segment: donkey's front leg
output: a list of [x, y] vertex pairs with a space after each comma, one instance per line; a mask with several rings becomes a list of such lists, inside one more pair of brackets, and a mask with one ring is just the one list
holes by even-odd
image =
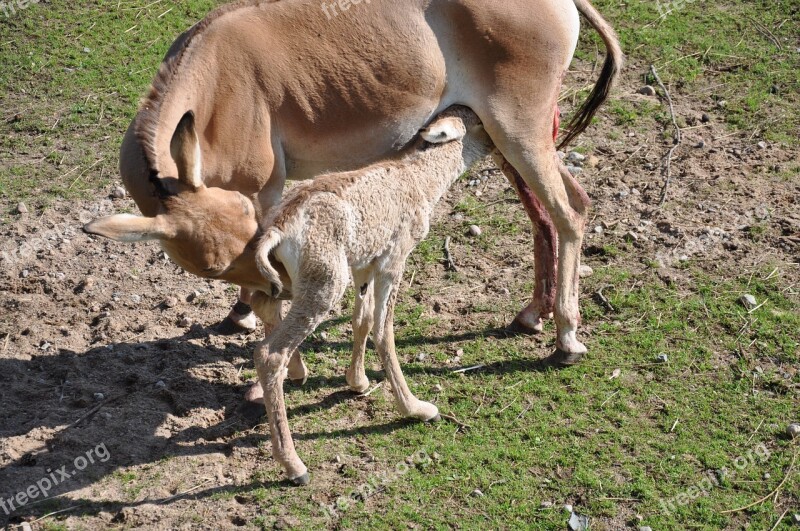
[[416, 418], [425, 421], [435, 421], [440, 419], [438, 409], [434, 404], [417, 399], [410, 390], [403, 375], [396, 355], [393, 326], [394, 307], [402, 274], [396, 275], [390, 275], [383, 273], [378, 275], [375, 280], [375, 301], [374, 340], [398, 407], [404, 416]]
[[218, 333], [224, 335], [231, 335], [241, 333], [248, 333], [254, 331], [257, 326], [257, 321], [256, 316], [252, 310], [251, 303], [253, 292], [245, 288], [240, 288], [239, 298], [237, 302], [230, 311], [228, 315], [216, 328]]

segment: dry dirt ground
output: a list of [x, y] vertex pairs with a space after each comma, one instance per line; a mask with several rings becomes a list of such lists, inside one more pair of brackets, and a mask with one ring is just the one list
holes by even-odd
[[[57, 202], [45, 210], [17, 216], [0, 234], [5, 257], [0, 279], [0, 497], [5, 500], [64, 466], [71, 476], [53, 487], [45, 504], [31, 503], [15, 513], [12, 523], [67, 508], [60, 523], [71, 528], [139, 527], [157, 529], [197, 526], [212, 528], [251, 525], [258, 511], [247, 496], [213, 496], [261, 479], [263, 485], [291, 496], [269, 454], [268, 430], [258, 412], [243, 406], [242, 396], [252, 375], [251, 351], [260, 333], [230, 337], [215, 335], [212, 328], [226, 313], [235, 296], [229, 286], [183, 274], [154, 244], [126, 245], [88, 237], [79, 230], [82, 223], [104, 213], [136, 210], [130, 199], [111, 199], [111, 190], [100, 190], [94, 199], [82, 202]], [[584, 262], [596, 269], [613, 264], [624, 266], [639, 282], [684, 282], [684, 262], [691, 261], [714, 278], [733, 277], [762, 263], [778, 264], [791, 296], [796, 297], [800, 254], [800, 183], [786, 173], [798, 159], [798, 150], [731, 133], [718, 121], [712, 94], [675, 94], [676, 113], [685, 120], [684, 139], [673, 158], [673, 177], [664, 206], [658, 207], [662, 184], [661, 161], [671, 142], [659, 123], [649, 118], [620, 126], [607, 109], [578, 145], [587, 157], [580, 177], [594, 202], [586, 237]], [[408, 266], [407, 281], [429, 288], [417, 301], [454, 336], [476, 332], [478, 321], [502, 328], [523, 303], [532, 278], [531, 235], [524, 215], [502, 175], [488, 168], [458, 182], [440, 206], [435, 233], [453, 235], [452, 252], [466, 282], [450, 285], [442, 263], [416, 255]], [[353, 427], [390, 426], [398, 420], [383, 388], [367, 399], [354, 399], [343, 390], [342, 369], [331, 378], [312, 378], [308, 393], [287, 392], [293, 431], [305, 453], [324, 452], [333, 432], [346, 434]], [[631, 64], [615, 96], [633, 105], [662, 106], [658, 97], [637, 94], [646, 65]], [[340, 466], [329, 457], [314, 470], [315, 489], [336, 489]], [[323, 428], [303, 422], [304, 415], [343, 405], [347, 409]], [[530, 356], [545, 357], [552, 343], [551, 330], [546, 337], [530, 339]], [[471, 213], [481, 217], [484, 234], [479, 240], [465, 235], [465, 227], [475, 221]], [[318, 331], [303, 348], [313, 354], [330, 338]], [[75, 458], [95, 448], [95, 462], [77, 471]], [[329, 367], [343, 366], [347, 357], [331, 360], [316, 352], [316, 361]], [[592, 75], [590, 64], [572, 78], [575, 85]], [[592, 322], [582, 330], [591, 349]], [[275, 526], [298, 524], [289, 514]], [[609, 529], [625, 523], [611, 518], [604, 523]], [[131, 477], [151, 479], [129, 488]], [[614, 250], [624, 250], [625, 264], [620, 264]], [[336, 339], [347, 345], [348, 334]]]

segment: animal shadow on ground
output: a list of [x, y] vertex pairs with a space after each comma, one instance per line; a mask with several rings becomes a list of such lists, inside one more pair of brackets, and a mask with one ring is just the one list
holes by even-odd
[[[71, 514], [95, 514], [101, 511], [115, 511], [145, 503], [169, 503], [182, 498], [200, 498], [247, 489], [242, 484], [209, 488], [182, 495], [129, 503], [53, 498], [88, 486], [124, 467], [155, 463], [167, 458], [217, 453], [229, 457], [243, 450], [255, 450], [269, 438], [263, 408], [244, 403], [243, 396], [247, 386], [229, 360], [233, 357], [251, 358], [256, 341], [219, 348], [189, 342], [209, 334], [210, 330], [196, 326], [183, 336], [148, 342], [116, 343], [79, 352], [62, 349], [56, 354], [36, 356], [29, 360], [0, 358], [0, 498], [7, 500], [28, 488], [66, 466], [72, 477], [52, 486], [47, 498], [32, 501], [8, 515], [0, 510], [0, 523], [19, 521], [21, 515], [39, 517], [66, 506], [78, 506]], [[286, 384], [289, 419], [300, 418], [350, 400], [363, 400], [347, 390], [343, 373], [330, 379], [314, 374], [314, 364], [309, 364], [310, 376], [302, 391], [322, 398], [314, 402], [291, 406], [297, 388]], [[295, 440], [333, 439], [371, 433], [388, 433], [413, 423], [398, 416], [392, 422], [325, 431], [294, 431]], [[514, 359], [485, 365], [480, 372], [509, 373], [547, 370], [539, 360]], [[504, 336], [504, 331], [490, 329], [466, 334], [426, 338], [414, 337], [398, 340], [398, 346], [460, 341], [493, 335]], [[74, 459], [101, 445], [107, 452], [106, 460], [97, 459], [80, 472], [73, 467]], [[417, 365], [403, 368], [410, 380], [418, 373], [451, 374], [453, 367], [421, 367]], [[348, 342], [326, 343], [340, 357], [347, 357], [351, 346]], [[287, 487], [283, 481], [272, 481], [256, 485], [268, 488]], [[367, 371], [371, 381], [383, 380], [383, 372]], [[300, 349], [314, 348], [310, 339]], [[335, 389], [330, 393], [320, 392], [327, 386]]]

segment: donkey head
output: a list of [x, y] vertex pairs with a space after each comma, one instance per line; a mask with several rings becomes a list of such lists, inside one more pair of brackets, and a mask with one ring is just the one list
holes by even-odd
[[189, 272], [202, 277], [223, 279], [247, 287], [257, 289], [265, 283], [255, 265], [255, 249], [258, 226], [255, 210], [251, 200], [238, 192], [206, 187], [202, 180], [202, 159], [200, 145], [195, 129], [193, 113], [187, 112], [181, 120], [171, 140], [170, 151], [179, 175], [167, 188], [159, 178], [154, 178], [159, 195], [159, 213], [154, 217], [144, 217], [125, 214], [113, 215], [95, 220], [84, 226], [84, 231], [118, 241], [131, 242], [157, 240], [173, 261]]

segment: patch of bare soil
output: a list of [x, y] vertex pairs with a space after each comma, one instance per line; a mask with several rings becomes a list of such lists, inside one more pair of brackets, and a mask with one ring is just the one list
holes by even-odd
[[[61, 202], [43, 212], [25, 214], [0, 229], [0, 309], [0, 498], [6, 500], [51, 477], [48, 501], [39, 496], [12, 513], [14, 522], [70, 507], [65, 525], [95, 528], [114, 525], [160, 529], [196, 525], [215, 529], [249, 524], [259, 508], [247, 498], [223, 495], [248, 484], [263, 470], [267, 488], [282, 488], [278, 468], [271, 463], [267, 429], [259, 424], [261, 412], [242, 407], [253, 345], [260, 335], [228, 337], [215, 335], [210, 328], [225, 316], [235, 296], [227, 286], [183, 274], [154, 244], [131, 246], [87, 237], [79, 230], [82, 223], [97, 215], [134, 207], [130, 201], [101, 198], [88, 203]], [[673, 159], [674, 176], [664, 207], [656, 206], [661, 193], [660, 160], [671, 144], [657, 121], [618, 127], [607, 111], [578, 145], [589, 147], [580, 176], [594, 202], [585, 248], [585, 262], [595, 267], [616, 261], [608, 249], [628, 249], [626, 267], [642, 281], [684, 282], [682, 262], [692, 260], [715, 277], [732, 277], [765, 263], [774, 264], [790, 285], [798, 279], [800, 227], [798, 178], [785, 174], [798, 159], [798, 150], [775, 145], [758, 145], [758, 138], [730, 134], [719, 121], [710, 96], [673, 93], [678, 114], [685, 119], [684, 141]], [[524, 301], [533, 278], [530, 234], [525, 217], [504, 177], [486, 170], [458, 183], [439, 208], [439, 231], [453, 236], [452, 252], [466, 283], [450, 287], [442, 264], [416, 260], [408, 266], [415, 285], [432, 287], [419, 301], [440, 318], [453, 338], [475, 331], [478, 321], [504, 327]], [[305, 425], [300, 412], [346, 404], [348, 410], [328, 430], [375, 424], [389, 430], [396, 420], [388, 409], [380, 414], [346, 394], [342, 379], [310, 381], [313, 391], [289, 398], [293, 429], [300, 439], [320, 438], [317, 428]], [[454, 206], [471, 195], [492, 219], [506, 219], [520, 231], [484, 227], [485, 247], [464, 234], [470, 217], [454, 214]], [[658, 103], [656, 97], [639, 95], [637, 77], [646, 67], [632, 64], [616, 96], [626, 101]], [[315, 468], [315, 492], [336, 491], [339, 464], [329, 463]], [[546, 356], [553, 338], [532, 339], [533, 356]], [[94, 461], [81, 469], [79, 458], [92, 449]], [[126, 488], [126, 474], [136, 474], [136, 490]], [[0, 507], [0, 523], [9, 519]], [[70, 477], [50, 475], [65, 470]]]

